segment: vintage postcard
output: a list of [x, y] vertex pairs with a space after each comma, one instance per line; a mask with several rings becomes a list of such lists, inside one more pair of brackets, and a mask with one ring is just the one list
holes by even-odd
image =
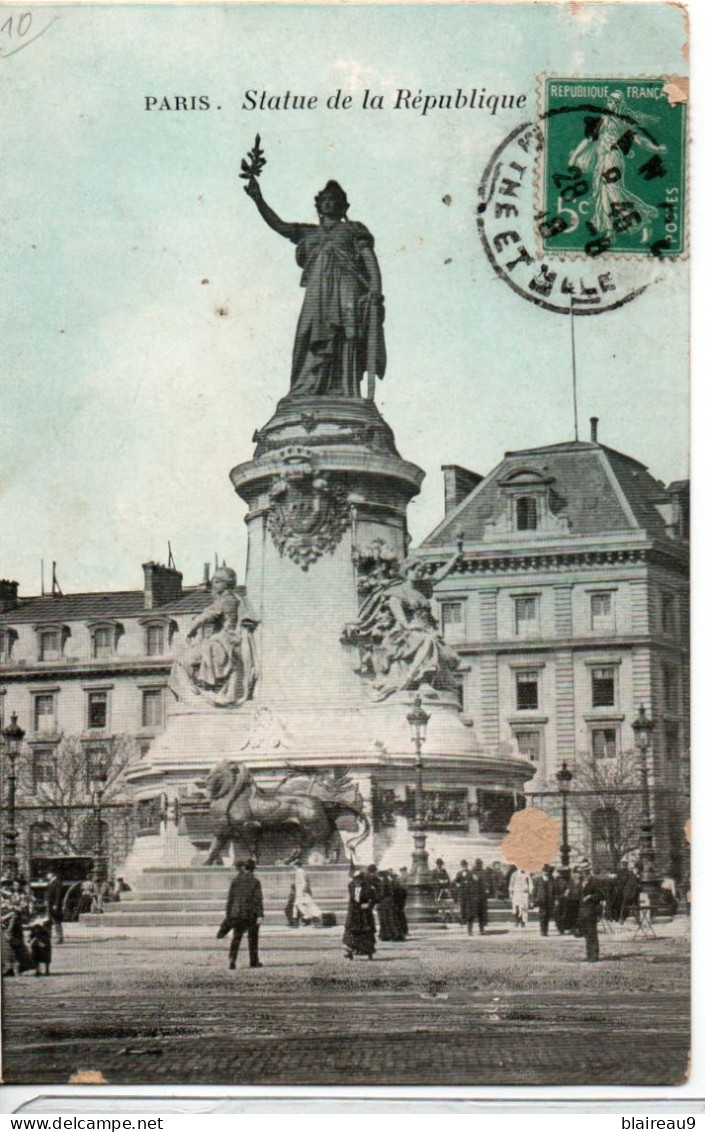
[[0, 622], [3, 1078], [9, 1085], [678, 1086], [690, 1073], [690, 928], [688, 303], [689, 225], [687, 14], [680, 4], [560, 3], [4, 5], [0, 33], [6, 163], [3, 248], [12, 286], [4, 293]]

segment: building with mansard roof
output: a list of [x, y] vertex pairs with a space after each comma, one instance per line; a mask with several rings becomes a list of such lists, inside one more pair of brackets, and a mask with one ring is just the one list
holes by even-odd
[[[67, 855], [68, 849], [57, 840], [55, 814], [38, 800], [58, 798], [64, 811], [85, 803], [84, 821], [90, 826], [90, 800], [88, 786], [91, 765], [107, 755], [116, 739], [129, 738], [142, 756], [165, 726], [167, 682], [175, 650], [194, 616], [205, 608], [211, 598], [207, 579], [200, 586], [184, 587], [180, 571], [150, 561], [143, 566], [144, 582], [141, 590], [68, 594], [55, 593], [23, 597], [16, 581], [0, 581], [0, 729], [6, 726], [14, 712], [25, 734], [25, 755], [18, 793], [21, 860], [25, 871], [38, 872], [32, 864]], [[111, 832], [110, 860], [113, 872], [129, 849], [135, 824], [125, 811], [126, 794], [117, 793], [114, 814], [106, 804], [106, 816]], [[69, 771], [57, 764], [61, 758], [75, 758], [76, 745], [85, 755], [86, 787], [69, 789], [64, 780]], [[93, 852], [95, 838], [90, 830], [84, 840], [87, 855]], [[147, 826], [157, 820], [155, 813], [142, 815]]]
[[[447, 577], [436, 591], [444, 636], [461, 653], [464, 713], [483, 744], [502, 744], [535, 763], [538, 772], [527, 789], [534, 804], [558, 808], [556, 774], [564, 763], [581, 770], [584, 788], [586, 764], [601, 770], [635, 746], [631, 724], [641, 704], [655, 723], [649, 763], [660, 867], [682, 869], [684, 809], [688, 788], [688, 484], [683, 480], [665, 487], [637, 460], [598, 442], [594, 418], [591, 439], [511, 452], [484, 478], [458, 466], [445, 466], [446, 517], [421, 544], [423, 558], [440, 563], [464, 545], [463, 571]], [[586, 801], [571, 805], [571, 840], [605, 864], [619, 814], [607, 812], [597, 793], [592, 821], [586, 819]]]

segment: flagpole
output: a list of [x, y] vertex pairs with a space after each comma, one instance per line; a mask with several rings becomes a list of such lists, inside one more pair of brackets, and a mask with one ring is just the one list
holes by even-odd
[[573, 296], [571, 296], [570, 307], [571, 350], [572, 352], [572, 373], [573, 395], [574, 423], [574, 435], [576, 443], [579, 439], [578, 426], [577, 378], [576, 369], [576, 355], [575, 344], [574, 321], [574, 305]]

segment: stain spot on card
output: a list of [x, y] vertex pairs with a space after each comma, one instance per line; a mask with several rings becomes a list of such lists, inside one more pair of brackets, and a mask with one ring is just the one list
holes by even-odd
[[206, 278], [203, 278], [201, 281], [201, 285], [208, 285], [210, 282], [210, 280]]
[[674, 106], [680, 103], [687, 102], [689, 95], [689, 79], [682, 76], [670, 75], [662, 88], [668, 100], [670, 106]]
[[227, 317], [229, 313], [227, 306], [219, 306], [215, 308], [215, 313], [220, 317]]
[[449, 206], [452, 202], [452, 198], [450, 194], [445, 194], [442, 198], [442, 203], [447, 206]]
[[505, 861], [527, 872], [535, 872], [541, 869], [544, 864], [553, 860], [557, 854], [561, 835], [560, 822], [539, 808], [529, 807], [514, 814], [509, 822], [509, 831], [501, 846], [502, 855]]
[[101, 1071], [93, 1069], [78, 1069], [68, 1078], [68, 1084], [77, 1085], [100, 1085], [108, 1083]]

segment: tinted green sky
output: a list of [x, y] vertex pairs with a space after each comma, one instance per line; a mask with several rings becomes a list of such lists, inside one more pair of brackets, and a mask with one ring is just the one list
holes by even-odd
[[[314, 221], [313, 195], [329, 177], [342, 182], [352, 203], [350, 213], [374, 232], [386, 296], [389, 367], [377, 399], [404, 455], [428, 471], [423, 493], [410, 509], [412, 535], [419, 540], [441, 519], [443, 462], [488, 472], [508, 450], [572, 438], [569, 321], [525, 302], [494, 276], [474, 225], [478, 183], [490, 155], [508, 132], [535, 113], [538, 75], [655, 75], [684, 72], [682, 14], [672, 6], [524, 5], [428, 7], [92, 7], [32, 8], [36, 29], [56, 17], [43, 36], [2, 63], [4, 113], [0, 134], [7, 162], [2, 248], [11, 286], [3, 304], [1, 574], [20, 580], [22, 593], [37, 592], [40, 558], [57, 560], [64, 590], [139, 586], [142, 561], [165, 558], [168, 538], [188, 582], [195, 582], [214, 551], [244, 570], [244, 507], [231, 491], [227, 472], [252, 454], [251, 437], [288, 389], [291, 348], [301, 296], [293, 247], [263, 226], [237, 177], [240, 162], [258, 130], [269, 161], [261, 183], [269, 201], [285, 219]], [[638, 457], [666, 482], [687, 474], [687, 267], [670, 263], [659, 281], [628, 307], [576, 323], [582, 436], [596, 414], [602, 441]], [[458, 87], [527, 95], [527, 111], [418, 113], [388, 108], [395, 88], [452, 93]], [[318, 110], [261, 113], [242, 110], [243, 92], [252, 89], [322, 95]], [[144, 97], [208, 95], [214, 108], [207, 112], [145, 112]], [[353, 110], [330, 112], [323, 100], [339, 86], [356, 96]], [[364, 87], [386, 95], [385, 111], [362, 111], [358, 102]]]

